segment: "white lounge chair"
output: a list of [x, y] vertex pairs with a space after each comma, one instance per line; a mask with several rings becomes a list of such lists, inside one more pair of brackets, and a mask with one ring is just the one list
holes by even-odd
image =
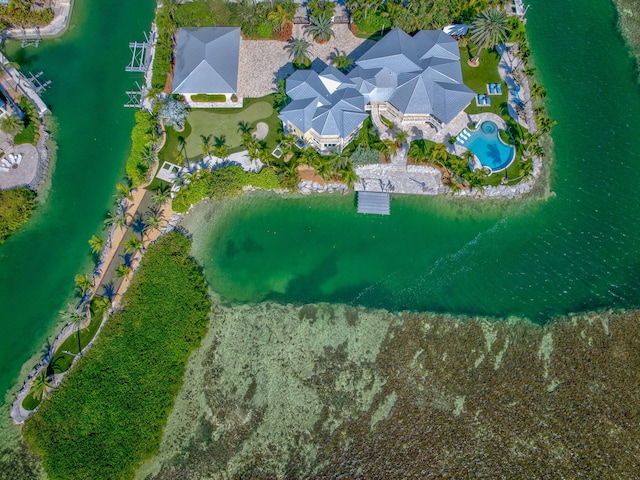
[[20, 165], [19, 164], [21, 163], [23, 156], [22, 154], [18, 154], [16, 157], [16, 164]]
[[0, 166], [0, 171], [7, 172], [11, 170], [9, 168], [4, 166]]
[[5, 167], [11, 167], [12, 165], [12, 163], [6, 159], [4, 157], [1, 161], [2, 166]]

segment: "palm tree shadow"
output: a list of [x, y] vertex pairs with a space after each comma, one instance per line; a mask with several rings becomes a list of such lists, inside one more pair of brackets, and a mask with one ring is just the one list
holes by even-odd
[[144, 220], [139, 211], [134, 217], [130, 225], [130, 227], [134, 233], [136, 233], [141, 235], [143, 233], [145, 226]]
[[102, 284], [103, 292], [101, 295], [105, 297], [111, 301], [115, 298], [116, 292], [115, 286], [112, 280], [111, 282]]

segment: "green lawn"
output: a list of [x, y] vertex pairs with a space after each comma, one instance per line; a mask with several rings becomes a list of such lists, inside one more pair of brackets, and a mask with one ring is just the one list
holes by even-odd
[[477, 107], [475, 100], [464, 110], [470, 114], [489, 112], [495, 113], [506, 119], [510, 116], [506, 113], [507, 91], [508, 93], [507, 85], [501, 80], [498, 70], [498, 64], [501, 58], [494, 49], [483, 49], [480, 56], [480, 63], [478, 67], [472, 67], [468, 65], [467, 60], [472, 57], [476, 50], [474, 46], [470, 48], [461, 48], [461, 64], [464, 83], [476, 93], [487, 93], [486, 85], [489, 83], [502, 83], [502, 95], [491, 95], [491, 106]]
[[233, 153], [242, 150], [241, 137], [238, 131], [238, 121], [245, 121], [255, 128], [258, 122], [266, 122], [269, 126], [269, 132], [266, 139], [269, 148], [275, 148], [278, 141], [278, 130], [281, 124], [276, 112], [272, 106], [272, 95], [264, 97], [244, 99], [244, 105], [242, 109], [232, 108], [208, 109], [192, 109], [187, 118], [187, 123], [184, 132], [177, 132], [171, 128], [167, 128], [167, 140], [160, 154], [161, 163], [165, 161], [176, 163], [175, 152], [179, 149], [178, 137], [182, 136], [186, 143], [186, 151], [190, 161], [202, 158], [201, 147], [202, 143], [201, 136], [212, 135], [212, 143], [214, 137], [225, 135], [229, 153]]

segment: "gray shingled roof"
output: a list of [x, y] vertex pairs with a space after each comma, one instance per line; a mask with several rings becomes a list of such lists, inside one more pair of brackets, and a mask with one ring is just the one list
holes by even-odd
[[232, 94], [237, 92], [240, 36], [240, 27], [202, 27], [200, 28], [180, 28], [178, 34], [175, 71], [173, 81], [173, 88], [172, 93], [186, 94], [203, 93], [223, 93]]
[[398, 29], [394, 29], [373, 46], [356, 62], [356, 66], [346, 77], [333, 67], [315, 70], [298, 70], [287, 79], [286, 91], [294, 101], [281, 111], [280, 118], [284, 121], [289, 121], [305, 132], [312, 128], [321, 135], [338, 135], [344, 138], [351, 134], [367, 116], [364, 109], [365, 104], [372, 101], [388, 101], [404, 114], [431, 114], [446, 124], [470, 103], [476, 94], [463, 84], [460, 63], [460, 56], [457, 42], [442, 31], [420, 31], [413, 37]]

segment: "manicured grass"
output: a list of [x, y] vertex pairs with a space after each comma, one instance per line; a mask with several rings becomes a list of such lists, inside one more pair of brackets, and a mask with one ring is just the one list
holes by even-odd
[[182, 136], [186, 143], [186, 151], [190, 161], [202, 159], [202, 142], [201, 135], [207, 136], [212, 134], [211, 143], [214, 137], [225, 135], [229, 153], [233, 153], [243, 149], [241, 136], [238, 130], [238, 122], [245, 121], [255, 128], [258, 122], [266, 122], [269, 126], [269, 132], [266, 139], [268, 147], [272, 150], [277, 145], [278, 131], [281, 123], [272, 105], [273, 99], [271, 94], [265, 97], [244, 99], [244, 105], [242, 109], [233, 108], [215, 109], [192, 109], [187, 119], [187, 124], [184, 132], [177, 132], [171, 128], [167, 128], [167, 140], [160, 154], [160, 160], [176, 163], [175, 153], [179, 146], [178, 137]]
[[196, 94], [191, 96], [191, 100], [197, 102], [226, 102], [226, 96], [222, 94]]
[[508, 92], [507, 85], [501, 80], [498, 70], [498, 64], [501, 58], [494, 49], [483, 49], [480, 56], [480, 63], [478, 67], [472, 67], [468, 65], [467, 60], [472, 57], [476, 50], [475, 47], [461, 48], [461, 64], [464, 83], [476, 93], [487, 94], [487, 84], [492, 83], [501, 83], [502, 87], [502, 95], [490, 95], [491, 102], [491, 106], [476, 106], [475, 99], [465, 110], [467, 113], [472, 114], [488, 112], [496, 113], [505, 119], [509, 117], [506, 111], [506, 104], [508, 97]]
[[68, 375], [56, 393], [43, 402], [38, 411], [25, 424], [22, 435], [41, 457], [49, 479], [112, 479], [133, 478], [135, 470], [145, 461], [157, 453], [165, 423], [181, 385], [186, 362], [206, 332], [211, 305], [201, 268], [188, 256], [191, 246], [188, 239], [175, 232], [164, 236], [149, 248], [122, 302], [123, 310], [110, 317], [95, 345]]

